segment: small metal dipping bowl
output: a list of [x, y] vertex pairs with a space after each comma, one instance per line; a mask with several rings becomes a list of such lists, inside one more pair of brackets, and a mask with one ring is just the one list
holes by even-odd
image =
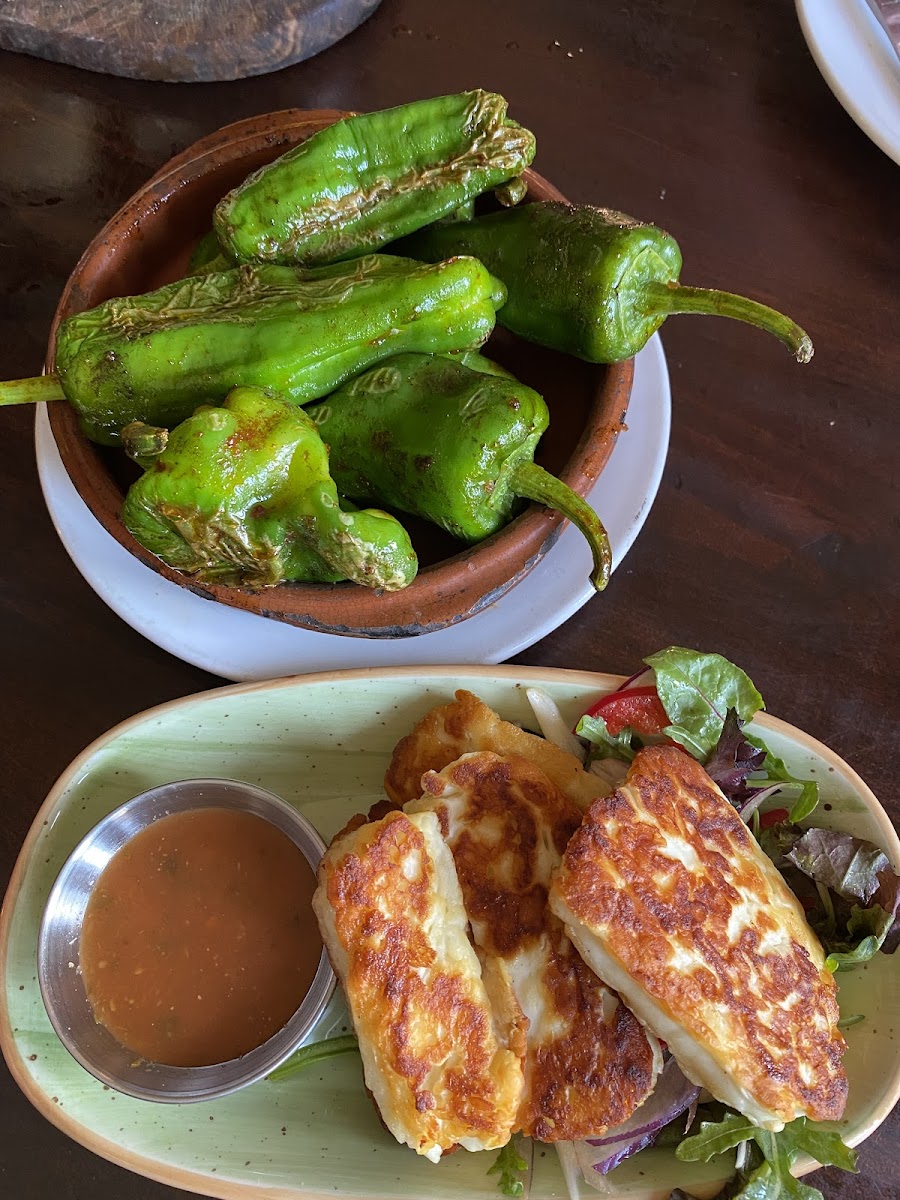
[[66, 1048], [81, 1065], [107, 1085], [130, 1096], [151, 1101], [179, 1103], [219, 1098], [265, 1077], [296, 1050], [310, 1034], [330, 999], [336, 982], [324, 948], [309, 991], [294, 1014], [280, 1030], [260, 1046], [238, 1058], [209, 1066], [181, 1067], [148, 1062], [122, 1046], [108, 1030], [96, 1020], [85, 990], [79, 959], [82, 922], [94, 885], [114, 854], [143, 829], [164, 816], [200, 808], [237, 809], [261, 816], [288, 836], [301, 851], [315, 874], [326, 844], [305, 817], [285, 801], [259, 787], [228, 779], [194, 779], [169, 783], [140, 794], [110, 813], [85, 837], [65, 863], [49, 895], [39, 933], [38, 974], [41, 992], [51, 1023]]

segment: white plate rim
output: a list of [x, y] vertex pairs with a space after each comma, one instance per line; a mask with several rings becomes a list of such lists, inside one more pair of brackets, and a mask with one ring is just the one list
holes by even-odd
[[[163, 649], [201, 669], [235, 681], [259, 680], [314, 670], [339, 669], [367, 663], [374, 667], [442, 663], [495, 663], [521, 652], [557, 628], [595, 595], [587, 580], [591, 554], [578, 531], [567, 525], [554, 546], [520, 584], [487, 609], [448, 629], [412, 638], [390, 641], [344, 637], [306, 630], [208, 601], [157, 574], [128, 553], [94, 518], [72, 484], [59, 456], [43, 405], [34, 418], [36, 454], [42, 491], [56, 531], [75, 566], [98, 596], [130, 626]], [[620, 567], [644, 523], [657, 494], [667, 455], [671, 421], [671, 395], [665, 355], [657, 333], [635, 359], [635, 382], [623, 430], [589, 498], [607, 523], [614, 553], [614, 570]], [[171, 616], [166, 624], [159, 615], [167, 605]], [[102, 566], [92, 556], [92, 545], [100, 554]]]
[[[900, 165], [900, 63], [877, 19], [863, 0], [795, 0], [797, 15], [807, 45], [820, 72], [833, 93], [854, 121], [883, 152]], [[851, 49], [869, 58], [871, 66], [882, 65], [877, 74], [880, 80], [891, 79], [882, 94], [890, 102], [892, 91], [897, 125], [886, 124], [872, 105], [875, 73], [860, 87], [856, 76], [847, 71], [840, 57], [835, 58], [833, 48], [839, 39], [843, 50]], [[845, 36], [835, 27], [839, 22]]]

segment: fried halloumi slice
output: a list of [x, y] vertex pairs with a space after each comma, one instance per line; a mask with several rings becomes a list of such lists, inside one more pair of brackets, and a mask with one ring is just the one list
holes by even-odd
[[511, 1047], [518, 1030], [506, 1026], [488, 998], [478, 958], [467, 936], [467, 919], [451, 854], [441, 836], [437, 817], [429, 812], [410, 816], [396, 810], [381, 820], [344, 831], [331, 845], [322, 860], [313, 905], [331, 962], [342, 984], [360, 1046], [365, 1080], [387, 1128], [399, 1140], [433, 1161], [458, 1144], [469, 1150], [499, 1149], [508, 1141], [521, 1098], [523, 1083], [523, 1046]]
[[571, 835], [580, 826], [581, 812], [534, 764], [523, 758], [483, 752], [467, 754], [438, 773], [429, 771], [423, 778], [424, 796], [406, 805], [407, 813], [434, 812], [453, 855], [475, 944], [487, 960], [500, 960], [528, 1022], [525, 1088], [515, 1128], [542, 1141], [552, 1142], [598, 1135], [626, 1120], [651, 1091], [662, 1060], [657, 1042], [584, 963], [546, 902], [549, 885]]
[[475, 695], [465, 690], [457, 690], [455, 702], [432, 708], [396, 746], [384, 780], [385, 791], [392, 801], [400, 807], [422, 795], [422, 775], [429, 770], [439, 771], [465, 754], [478, 751], [489, 751], [501, 755], [517, 755], [534, 763], [560, 790], [584, 811], [597, 796], [610, 794], [611, 788], [605, 780], [584, 770], [578, 758], [541, 737], [527, 732], [501, 718]]
[[847, 1091], [834, 978], [824, 966], [824, 954], [796, 899], [740, 818], [698, 762], [675, 747], [655, 745], [637, 753], [624, 784], [611, 797], [595, 801], [570, 842], [550, 892], [550, 903], [586, 962], [611, 985], [646, 1026], [666, 1041], [686, 1076], [759, 1125], [775, 1132], [797, 1117], [837, 1120], [843, 1112]]

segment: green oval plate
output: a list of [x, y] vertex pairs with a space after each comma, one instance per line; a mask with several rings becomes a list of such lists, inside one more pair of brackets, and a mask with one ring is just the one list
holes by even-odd
[[[41, 913], [55, 876], [81, 837], [114, 807], [151, 786], [186, 777], [230, 776], [269, 788], [303, 810], [327, 840], [353, 815], [382, 796], [382, 777], [394, 744], [432, 706], [450, 699], [458, 686], [474, 691], [506, 718], [535, 727], [523, 690], [532, 684], [546, 689], [573, 723], [588, 702], [619, 684], [619, 677], [540, 668], [444, 667], [347, 671], [217, 689], [164, 705], [125, 721], [92, 744], [65, 771], [36, 817], [14, 869], [0, 919], [0, 1044], [14, 1078], [37, 1109], [72, 1138], [105, 1157], [145, 1176], [195, 1192], [247, 1200], [264, 1189], [269, 1200], [296, 1200], [299, 1196], [498, 1200], [497, 1177], [485, 1174], [495, 1155], [456, 1153], [435, 1166], [395, 1143], [382, 1127], [363, 1089], [356, 1056], [335, 1059], [279, 1083], [262, 1082], [215, 1102], [175, 1106], [136, 1101], [107, 1089], [70, 1058], [50, 1026], [36, 982], [36, 946]], [[850, 1145], [864, 1140], [886, 1116], [900, 1095], [900, 983], [894, 962], [880, 954], [868, 965], [840, 976], [842, 1010], [869, 1018], [847, 1030], [850, 1099], [841, 1130]], [[781, 721], [762, 715], [754, 725], [793, 772], [818, 779], [823, 801], [815, 820], [871, 839], [900, 866], [900, 843], [885, 813], [861, 779], [829, 749]], [[679, 1164], [669, 1150], [649, 1150], [619, 1168], [606, 1180], [616, 1194], [638, 1200], [665, 1199], [676, 1185], [698, 1196], [712, 1195], [728, 1166]], [[532, 1200], [566, 1197], [565, 1183], [552, 1147], [535, 1146]]]

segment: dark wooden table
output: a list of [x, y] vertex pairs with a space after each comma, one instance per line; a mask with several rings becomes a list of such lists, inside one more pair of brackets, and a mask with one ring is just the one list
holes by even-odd
[[[222, 124], [266, 110], [291, 107], [367, 109], [478, 85], [500, 90], [539, 138], [539, 168], [573, 199], [601, 203], [662, 224], [679, 237], [686, 263], [684, 281], [741, 290], [785, 308], [812, 333], [817, 351], [810, 366], [800, 367], [770, 338], [724, 321], [674, 317], [663, 330], [673, 389], [673, 434], [662, 487], [644, 531], [605, 594], [516, 661], [629, 673], [644, 654], [673, 642], [717, 650], [744, 666], [764, 692], [770, 709], [830, 744], [859, 771], [898, 820], [898, 566], [897, 417], [900, 171], [853, 123], [830, 93], [805, 47], [790, 0], [633, 0], [589, 4], [581, 0], [463, 0], [448, 6], [421, 0], [387, 0], [368, 23], [320, 57], [272, 76], [219, 85], [169, 85], [124, 81], [9, 54], [0, 55], [0, 371], [5, 378], [37, 372], [60, 289], [84, 246], [120, 203], [171, 155]], [[0, 415], [0, 660], [2, 667], [0, 885], [4, 884], [33, 816], [61, 769], [92, 739], [131, 713], [222, 682], [166, 654], [123, 623], [84, 583], [57, 539], [43, 502], [35, 467], [32, 412], [6, 409]], [[148, 1199], [178, 1194], [96, 1159], [39, 1118], [0, 1067], [0, 1191], [7, 1196]], [[896, 1112], [862, 1148], [859, 1178], [828, 1169], [812, 1179], [834, 1199], [900, 1197], [900, 1113]]]

